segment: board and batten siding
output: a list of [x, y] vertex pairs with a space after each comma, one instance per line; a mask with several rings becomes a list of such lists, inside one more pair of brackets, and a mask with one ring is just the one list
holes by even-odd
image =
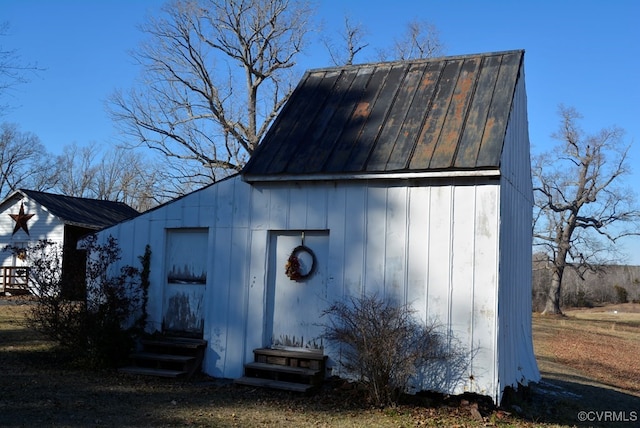
[[[173, 228], [208, 228], [209, 249], [204, 336], [209, 346], [202, 369], [215, 377], [236, 378], [243, 374], [243, 364], [253, 359], [252, 350], [265, 345], [264, 338], [269, 238], [271, 231], [326, 231], [329, 237], [326, 292], [327, 304], [346, 295], [376, 294], [411, 304], [422, 319], [438, 322], [451, 337], [469, 352], [464, 373], [448, 373], [456, 379], [439, 379], [448, 393], [473, 392], [493, 396], [497, 388], [496, 343], [499, 218], [499, 182], [485, 179], [432, 180], [315, 182], [249, 184], [234, 176], [101, 232], [101, 236], [116, 236], [123, 251], [122, 263], [136, 265], [148, 242], [151, 247], [151, 286], [148, 308], [151, 329], [161, 329], [164, 271], [162, 252], [165, 247], [166, 230]], [[333, 367], [339, 372], [338, 357], [328, 351]]]
[[[50, 213], [40, 205], [26, 198], [16, 198], [6, 205], [0, 212], [0, 235], [2, 238], [0, 244], [0, 260], [3, 266], [12, 266], [13, 254], [9, 251], [3, 251], [4, 247], [8, 245], [23, 246], [42, 240], [47, 239], [62, 245], [64, 238], [64, 223], [58, 218]], [[27, 222], [29, 233], [28, 235], [23, 229], [19, 229], [14, 235], [13, 231], [16, 223], [9, 214], [18, 214], [20, 210], [21, 202], [24, 203], [24, 210], [25, 214], [35, 214]]]
[[527, 386], [528, 382], [540, 380], [540, 375], [533, 351], [532, 328], [532, 298], [531, 294], [532, 258], [532, 210], [534, 202], [531, 175], [530, 150], [527, 117], [527, 106], [524, 73], [524, 68], [521, 67], [509, 123], [506, 131], [504, 147], [501, 163], [500, 206], [501, 217], [500, 232], [500, 282], [498, 301], [498, 355], [500, 387], [496, 394], [499, 399], [505, 386], [517, 387], [519, 383]]

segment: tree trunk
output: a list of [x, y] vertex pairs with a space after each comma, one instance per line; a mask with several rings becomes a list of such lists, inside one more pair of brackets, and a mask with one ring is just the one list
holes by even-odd
[[541, 313], [544, 315], [562, 315], [560, 304], [561, 289], [563, 273], [563, 269], [556, 267], [552, 271], [551, 285], [547, 295], [547, 298], [544, 311]]
[[572, 212], [566, 222], [566, 228], [559, 227], [556, 237], [556, 242], [558, 250], [555, 258], [552, 263], [552, 270], [551, 283], [547, 298], [543, 315], [562, 315], [560, 304], [562, 281], [565, 268], [567, 265], [567, 258], [571, 244], [571, 238], [575, 227], [577, 214]]

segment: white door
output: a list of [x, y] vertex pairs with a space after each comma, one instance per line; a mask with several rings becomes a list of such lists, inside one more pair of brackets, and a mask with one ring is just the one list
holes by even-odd
[[167, 233], [165, 266], [166, 268], [163, 316], [163, 330], [168, 333], [178, 335], [202, 338], [204, 322], [204, 300], [207, 278], [207, 257], [208, 229], [169, 229]]
[[[326, 292], [327, 264], [329, 237], [328, 231], [287, 232], [273, 232], [270, 237], [269, 262], [269, 271], [267, 291], [267, 320], [265, 341], [270, 347], [285, 348], [303, 348], [320, 351], [323, 347], [321, 336], [323, 331], [321, 315], [326, 306], [327, 299]], [[291, 269], [287, 276], [287, 264], [298, 261], [300, 265], [297, 271], [302, 276], [298, 279]]]

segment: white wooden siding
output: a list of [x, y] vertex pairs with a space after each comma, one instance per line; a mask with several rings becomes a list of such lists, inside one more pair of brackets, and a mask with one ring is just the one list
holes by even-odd
[[211, 247], [207, 280], [206, 313], [204, 338], [210, 342], [203, 370], [214, 376], [233, 378], [241, 376], [244, 363], [252, 359], [252, 349], [264, 345], [268, 239], [269, 231], [304, 230], [329, 230], [329, 247], [327, 283], [328, 303], [345, 295], [357, 296], [374, 293], [412, 304], [422, 319], [437, 321], [475, 357], [457, 383], [445, 392], [456, 393], [471, 391], [491, 395], [497, 388], [495, 357], [497, 352], [495, 341], [498, 224], [498, 182], [466, 180], [448, 184], [436, 182], [353, 182], [299, 183], [293, 186], [263, 184], [251, 186], [236, 176], [196, 192], [136, 218], [103, 231], [101, 236], [114, 235], [123, 250], [123, 263], [135, 264], [149, 242], [152, 252], [149, 309], [151, 328], [159, 329], [162, 312], [162, 284], [164, 236], [167, 228], [208, 227]]
[[501, 171], [501, 194], [500, 205], [501, 219], [499, 300], [498, 313], [498, 334], [499, 388], [494, 394], [500, 399], [502, 391], [506, 386], [516, 387], [520, 384], [526, 385], [531, 381], [539, 381], [540, 375], [533, 351], [531, 315], [532, 218], [533, 196], [531, 177], [530, 150], [527, 117], [527, 108], [524, 72], [523, 68], [518, 80], [509, 125], [506, 132]]
[[[0, 210], [0, 261], [2, 266], [12, 266], [13, 254], [9, 251], [2, 251], [6, 245], [12, 245], [34, 243], [39, 240], [48, 239], [53, 241], [62, 245], [64, 237], [64, 224], [60, 220], [38, 204], [26, 198], [19, 199], [17, 198], [6, 203]], [[29, 233], [28, 235], [23, 229], [19, 229], [14, 235], [13, 231], [16, 223], [10, 215], [19, 213], [21, 203], [24, 203], [24, 210], [25, 214], [35, 214], [27, 222]]]

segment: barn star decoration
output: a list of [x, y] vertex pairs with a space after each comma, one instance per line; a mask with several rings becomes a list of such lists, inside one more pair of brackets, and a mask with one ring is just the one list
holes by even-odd
[[29, 235], [28, 225], [27, 224], [28, 220], [32, 218], [36, 214], [26, 214], [24, 211], [24, 205], [25, 204], [21, 203], [20, 209], [18, 214], [8, 214], [16, 223], [14, 227], [12, 235], [15, 235], [16, 232], [21, 229], [25, 231]]

